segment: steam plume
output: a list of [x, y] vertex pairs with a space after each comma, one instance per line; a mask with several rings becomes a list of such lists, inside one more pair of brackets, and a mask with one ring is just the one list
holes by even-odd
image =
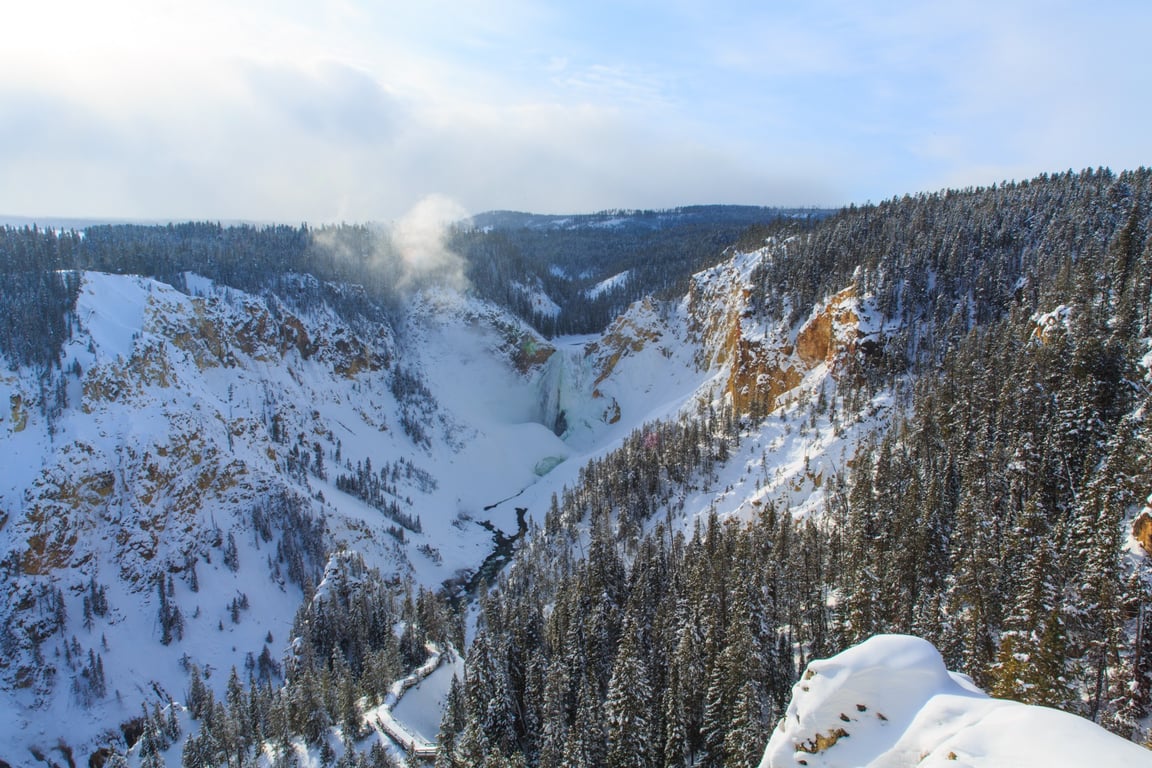
[[465, 264], [462, 258], [448, 248], [446, 243], [450, 225], [466, 218], [469, 214], [461, 205], [443, 195], [431, 195], [422, 199], [391, 228], [392, 246], [399, 255], [403, 266], [402, 283], [408, 286], [419, 285], [432, 281], [459, 289], [466, 288]]

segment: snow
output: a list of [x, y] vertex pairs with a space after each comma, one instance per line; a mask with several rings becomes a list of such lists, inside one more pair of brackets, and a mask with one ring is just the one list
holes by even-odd
[[[77, 305], [78, 329], [64, 349], [63, 369], [79, 362], [84, 378], [65, 374], [69, 403], [50, 431], [35, 397], [39, 394], [36, 372], [22, 371], [0, 378], [0, 396], [6, 404], [19, 394], [27, 406], [27, 424], [19, 431], [5, 420], [0, 425], [4, 461], [0, 478], [0, 506], [14, 513], [0, 534], [5, 552], [21, 552], [36, 520], [25, 512], [43, 504], [55, 529], [76, 535], [74, 554], [50, 575], [63, 590], [68, 619], [60, 634], [44, 643], [43, 652], [56, 672], [55, 685], [2, 691], [0, 742], [8, 759], [23, 745], [53, 745], [63, 735], [85, 760], [103, 732], [139, 714], [140, 703], [182, 698], [188, 682], [185, 659], [204, 668], [208, 683], [220, 696], [232, 666], [243, 669], [247, 655], [258, 656], [266, 642], [275, 657], [281, 654], [302, 595], [299, 589], [268, 572], [277, 546], [252, 532], [249, 510], [262, 494], [291, 482], [281, 474], [280, 454], [259, 425], [271, 392], [289, 424], [327, 442], [314, 426], [325, 422], [374, 439], [358, 446], [355, 437], [348, 440], [351, 459], [405, 457], [411, 444], [368, 424], [397, 421], [383, 371], [353, 380], [333, 376], [329, 364], [295, 354], [262, 360], [263, 348], [247, 353], [232, 341], [230, 364], [202, 364], [173, 334], [195, 328], [191, 321], [196, 312], [219, 333], [241, 326], [260, 300], [219, 289], [200, 277], [188, 282], [206, 300], [194, 299], [147, 278], [84, 273]], [[351, 539], [356, 531], [370, 532], [357, 542], [375, 566], [395, 570], [398, 560], [389, 537], [369, 534], [382, 523], [380, 513], [317, 479], [316, 484], [338, 504], [326, 505], [335, 538]], [[60, 643], [71, 638], [102, 655], [108, 694], [85, 708], [70, 691], [78, 672], [61, 658]], [[173, 600], [183, 615], [183, 638], [161, 646], [154, 572], [173, 573]], [[83, 628], [80, 587], [91, 577], [106, 587], [110, 612]], [[234, 534], [239, 548], [238, 568], [227, 568], [210, 532], [216, 525], [223, 535]], [[313, 339], [338, 335], [332, 315], [303, 318]], [[85, 503], [68, 504], [70, 488], [93, 488], [103, 473], [114, 480], [110, 494], [82, 493]], [[193, 591], [182, 568], [184, 552], [196, 552], [198, 589]], [[24, 589], [49, 580], [41, 575], [11, 579], [10, 589]], [[250, 607], [233, 620], [228, 604], [244, 595]], [[99, 380], [116, 387], [96, 396], [87, 391]], [[296, 493], [310, 496], [315, 489], [300, 486]]]
[[631, 271], [624, 271], [608, 278], [600, 282], [586, 291], [585, 294], [589, 299], [594, 299], [605, 293], [615, 289], [625, 284], [630, 277]]
[[556, 317], [561, 311], [560, 306], [538, 285], [532, 286], [516, 282], [512, 282], [512, 286], [529, 298], [534, 312], [546, 317]]
[[1042, 313], [1036, 313], [1030, 318], [1036, 327], [1035, 333], [1037, 337], [1044, 339], [1056, 329], [1060, 328], [1064, 330], [1068, 329], [1072, 311], [1070, 307], [1063, 304], [1048, 312]]
[[195, 273], [185, 271], [184, 276], [185, 286], [190, 295], [200, 297], [210, 296], [214, 291], [218, 290], [213, 282], [209, 279]]
[[879, 635], [828, 659], [813, 661], [793, 690], [793, 699], [767, 745], [761, 768], [791, 768], [805, 764], [810, 768], [896, 768], [922, 766], [985, 768], [1053, 768], [1094, 765], [1152, 766], [1152, 753], [1103, 729], [1090, 721], [1056, 710], [987, 697], [965, 676], [947, 671], [939, 652], [924, 639], [901, 635]]
[[128, 358], [132, 353], [137, 335], [144, 327], [145, 310], [153, 288], [159, 285], [141, 278], [129, 278], [101, 273], [86, 273], [77, 303], [77, 315], [87, 330], [95, 346], [103, 356]]
[[[399, 406], [389, 389], [390, 369], [337, 376], [319, 354], [305, 360], [293, 350], [239, 344], [228, 334], [268, 310], [265, 299], [222, 288], [192, 273], [184, 276], [190, 295], [141, 277], [84, 273], [77, 308], [80, 327], [65, 349], [64, 368], [79, 362], [83, 378], [68, 377], [69, 403], [51, 434], [35, 403], [29, 403], [27, 429], [0, 422], [5, 460], [0, 479], [0, 503], [17, 513], [2, 534], [10, 549], [27, 524], [21, 518], [30, 489], [107, 470], [116, 476], [116, 489], [105, 505], [72, 513], [80, 538], [77, 565], [56, 575], [65, 589], [69, 620], [62, 637], [78, 636], [83, 646], [101, 651], [109, 684], [107, 698], [87, 710], [78, 706], [68, 687], [74, 673], [58, 662], [61, 680], [46, 700], [6, 691], [3, 705], [13, 713], [0, 728], [4, 744], [55, 743], [56, 723], [69, 722], [69, 740], [80, 749], [95, 743], [104, 728], [135, 715], [141, 701], [181, 697], [188, 682], [182, 656], [211, 673], [207, 681], [220, 695], [229, 669], [260, 653], [268, 635], [273, 656], [282, 653], [301, 593], [268, 573], [267, 560], [275, 549], [252, 532], [247, 510], [270, 488], [293, 482], [283, 475], [284, 450], [264, 432], [269, 408], [276, 408], [291, 435], [304, 434], [327, 454], [328, 480], [311, 476], [296, 492], [325, 498], [312, 507], [325, 513], [335, 546], [356, 550], [384, 573], [408, 571], [427, 587], [479, 566], [493, 546], [484, 521], [509, 534], [516, 530], [516, 507], [541, 521], [553, 494], [576, 482], [580, 466], [609, 451], [648, 420], [667, 418], [714, 396], [721, 371], [697, 368], [682, 309], [662, 315], [652, 303], [633, 306], [617, 329], [620, 345], [611, 348], [600, 336], [555, 338], [552, 358], [526, 371], [517, 371], [509, 359], [509, 340], [540, 339], [508, 314], [460, 294], [432, 292], [414, 301], [404, 339], [388, 349], [395, 363], [420, 375], [440, 405], [428, 422], [431, 444], [417, 447], [401, 430]], [[346, 462], [371, 460], [376, 467], [403, 458], [435, 477], [436, 488], [421, 488], [401, 477], [398, 489], [425, 528], [402, 545], [380, 532], [386, 522], [378, 511], [334, 488], [336, 439]], [[156, 589], [145, 577], [161, 563], [178, 564], [185, 549], [214, 555], [199, 562], [197, 592], [177, 573], [174, 598], [184, 617], [184, 638], [165, 648], [158, 641]], [[425, 740], [434, 736], [440, 704], [451, 678], [447, 664], [399, 701], [396, 718]], [[721, 501], [722, 512], [739, 514], [753, 487], [744, 480], [766, 440], [752, 440], [716, 481], [733, 487]], [[70, 589], [93, 576], [108, 587], [112, 613], [90, 631], [80, 628], [81, 596]], [[180, 507], [184, 487], [195, 485], [204, 466], [241, 466], [234, 485], [212, 483], [191, 511]], [[225, 362], [197, 358], [204, 351], [176, 337], [208, 323], [231, 355]], [[299, 319], [315, 341], [353, 335], [323, 306]], [[0, 403], [39, 392], [33, 371], [0, 377]], [[239, 569], [230, 571], [205, 536], [214, 525], [238, 539]], [[682, 524], [704, 511], [721, 486], [714, 483], [693, 499]], [[123, 388], [112, 396], [92, 399], [84, 391], [98, 375]], [[801, 436], [787, 436], [778, 447], [797, 466], [803, 465]], [[251, 605], [233, 624], [227, 605], [243, 593]], [[146, 561], [136, 550], [149, 550], [151, 525], [165, 531]], [[561, 410], [569, 425], [562, 439], [552, 431]], [[772, 423], [767, 440], [779, 439], [787, 427]], [[416, 552], [418, 545], [435, 546], [438, 559]], [[164, 376], [145, 373], [145, 360], [154, 361]], [[120, 546], [115, 533], [127, 532], [129, 547]]]

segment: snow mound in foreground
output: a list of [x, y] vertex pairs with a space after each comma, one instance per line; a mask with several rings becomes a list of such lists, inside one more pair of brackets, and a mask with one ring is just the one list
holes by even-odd
[[898, 635], [878, 635], [829, 659], [813, 661], [793, 690], [792, 702], [769, 742], [760, 768], [853, 768], [895, 768], [899, 767], [936, 768], [1010, 768], [1111, 765], [1152, 766], [1152, 752], [1110, 733], [1087, 720], [1056, 710], [987, 697], [965, 676], [948, 672], [938, 651], [924, 639]]

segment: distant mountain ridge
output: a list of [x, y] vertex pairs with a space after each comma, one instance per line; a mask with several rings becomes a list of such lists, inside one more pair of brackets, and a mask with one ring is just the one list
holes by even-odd
[[739, 224], [747, 226], [777, 219], [814, 220], [833, 214], [832, 209], [736, 205], [694, 205], [665, 209], [634, 209], [608, 210], [586, 214], [538, 214], [514, 211], [487, 211], [470, 216], [471, 225], [480, 229], [517, 229], [554, 230], [613, 227], [619, 228], [658, 229], [670, 226], [692, 224]]

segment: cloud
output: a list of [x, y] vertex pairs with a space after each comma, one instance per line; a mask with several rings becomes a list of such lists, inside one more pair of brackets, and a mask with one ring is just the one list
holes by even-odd
[[341, 62], [326, 60], [307, 68], [295, 66], [275, 66], [264, 62], [242, 61], [238, 66], [243, 75], [257, 109], [267, 109], [273, 118], [282, 118], [286, 127], [326, 142], [372, 145], [392, 140], [403, 115], [403, 107], [400, 101], [369, 73]]

